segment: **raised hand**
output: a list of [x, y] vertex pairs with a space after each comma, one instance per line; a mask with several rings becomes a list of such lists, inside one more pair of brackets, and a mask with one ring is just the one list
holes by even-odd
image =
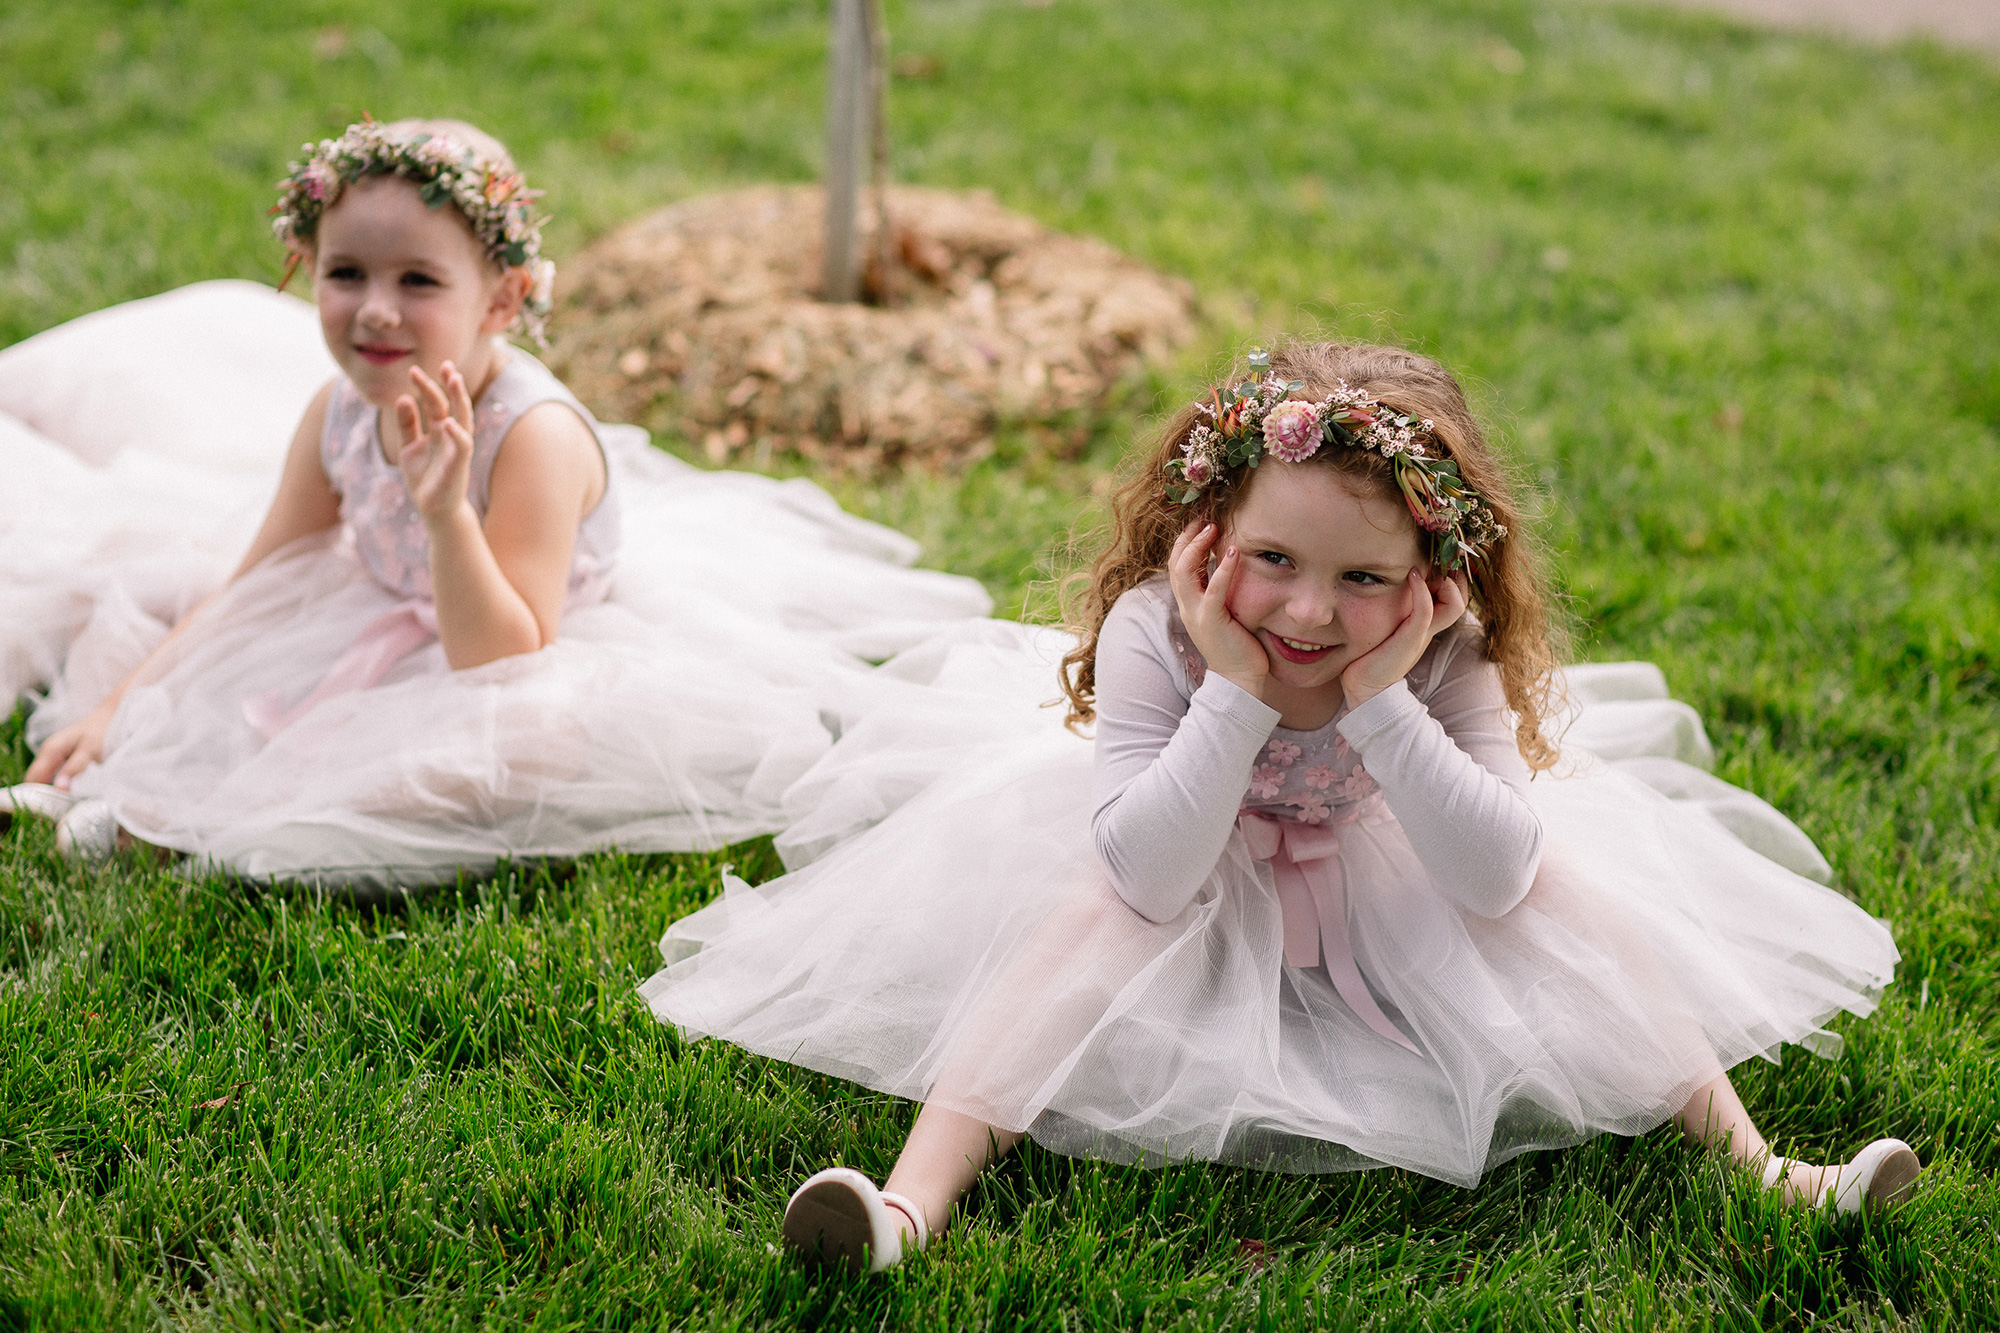
[[416, 366], [409, 370], [415, 394], [398, 397], [395, 407], [403, 441], [397, 460], [417, 510], [428, 521], [455, 515], [465, 503], [473, 449], [473, 408], [465, 380], [451, 361], [441, 365], [442, 387]]
[[1404, 585], [1410, 600], [1410, 610], [1388, 638], [1349, 664], [1342, 672], [1341, 683], [1348, 708], [1356, 708], [1405, 677], [1436, 636], [1458, 621], [1468, 606], [1463, 573], [1448, 576], [1437, 573], [1427, 580], [1419, 570], [1412, 569]]
[[1228, 594], [1242, 558], [1234, 546], [1224, 552], [1212, 575], [1206, 570], [1209, 556], [1220, 534], [1215, 523], [1191, 522], [1176, 540], [1168, 564], [1170, 583], [1184, 626], [1210, 669], [1262, 700], [1271, 665], [1265, 649], [1229, 609]]

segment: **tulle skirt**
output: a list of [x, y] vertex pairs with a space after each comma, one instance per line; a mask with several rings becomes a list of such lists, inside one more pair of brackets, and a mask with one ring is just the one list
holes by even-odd
[[[396, 598], [369, 577], [338, 530], [301, 541], [271, 557], [212, 602], [119, 708], [103, 760], [76, 778], [74, 791], [107, 799], [120, 823], [141, 840], [190, 854], [190, 866], [372, 889], [444, 879], [509, 858], [565, 857], [600, 848], [652, 851], [706, 848], [784, 827], [783, 793], [824, 754], [831, 738], [818, 709], [827, 684], [958, 619], [985, 616], [991, 602], [974, 580], [913, 568], [915, 542], [848, 514], [811, 483], [699, 470], [652, 449], [636, 427], [602, 427], [626, 535], [608, 601], [566, 613], [551, 647], [465, 671], [450, 671], [435, 641], [406, 657], [375, 687], [326, 698], [270, 737], [250, 720], [262, 703], [293, 710]], [[50, 685], [28, 722], [32, 745], [91, 711], [225, 575], [254, 530], [274, 474], [257, 467], [163, 463], [134, 448], [97, 467], [14, 425], [0, 434], [13, 479], [0, 536], [0, 658], [10, 690], [41, 679]]]
[[1598, 735], [1615, 761], [1570, 742], [1566, 764], [1530, 787], [1548, 848], [1528, 897], [1497, 921], [1464, 912], [1438, 891], [1380, 798], [1339, 831], [1355, 956], [1381, 1007], [1418, 1048], [1415, 1054], [1379, 1036], [1346, 1007], [1323, 968], [1288, 966], [1271, 872], [1234, 837], [1194, 903], [1175, 920], [1153, 924], [1123, 905], [1097, 863], [1090, 835], [1091, 748], [1035, 703], [1050, 694], [1062, 636], [991, 625], [951, 632], [862, 681], [831, 709], [845, 727], [840, 741], [792, 794], [793, 825], [780, 842], [797, 870], [758, 888], [733, 880], [717, 902], [676, 924], [661, 943], [667, 964], [641, 991], [662, 1021], [891, 1093], [949, 1107], [1069, 1154], [1152, 1163], [1197, 1157], [1307, 1173], [1393, 1164], [1466, 1186], [1515, 1153], [1658, 1126], [1723, 1069], [1792, 1041], [1831, 1054], [1839, 1040], [1822, 1026], [1837, 1011], [1869, 1014], [1898, 957], [1885, 927], [1843, 897], [1749, 847], [1732, 824], [1806, 872], [1825, 869], [1803, 834], [1771, 808], [1675, 757], [1705, 752], [1698, 724], [1641, 663], [1577, 673], [1573, 734]]

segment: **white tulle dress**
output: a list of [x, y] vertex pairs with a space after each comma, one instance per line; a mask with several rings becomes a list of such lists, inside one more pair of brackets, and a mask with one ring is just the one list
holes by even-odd
[[[825, 753], [831, 739], [817, 708], [827, 680], [991, 605], [973, 581], [912, 568], [913, 542], [849, 515], [810, 484], [697, 470], [651, 448], [637, 428], [599, 425], [535, 359], [516, 349], [475, 406], [473, 503], [483, 511], [486, 481], [509, 426], [542, 401], [565, 402], [591, 423], [608, 460], [607, 495], [581, 524], [558, 641], [541, 651], [451, 672], [435, 637], [424, 534], [399, 473], [382, 458], [375, 413], [343, 379], [334, 392], [320, 458], [342, 501], [342, 525], [277, 552], [222, 593], [119, 707], [103, 760], [75, 779], [75, 792], [107, 799], [120, 823], [141, 839], [245, 875], [377, 887], [442, 879], [507, 858], [563, 857], [608, 847], [645, 851], [711, 847], [783, 826], [782, 794]], [[0, 445], [18, 456], [0, 542], [0, 606], [12, 611], [0, 657], [19, 677], [59, 662], [28, 725], [32, 745], [87, 712], [157, 644], [180, 613], [219, 585], [274, 483], [285, 440], [251, 459], [143, 459], [136, 445], [95, 466], [0, 417]], [[242, 339], [246, 320], [295, 340], [307, 307], [254, 289], [181, 301], [179, 319]], [[4, 409], [11, 355], [0, 353], [0, 409]]]
[[1279, 729], [1275, 712], [1204, 669], [1158, 580], [1126, 594], [1106, 624], [1097, 655], [1100, 717], [1095, 744], [1066, 732], [1052, 698], [1066, 635], [992, 623], [954, 627], [845, 687], [839, 741], [789, 796], [793, 824], [779, 840], [792, 872], [759, 887], [732, 880], [722, 898], [671, 927], [661, 945], [667, 965], [641, 988], [658, 1018], [683, 1030], [968, 1114], [1066, 1153], [1151, 1163], [1199, 1157], [1300, 1172], [1396, 1165], [1466, 1186], [1515, 1153], [1660, 1125], [1721, 1070], [1794, 1041], [1826, 1055], [1839, 1047], [1829, 1016], [1870, 1013], [1898, 958], [1884, 925], [1809, 876], [1830, 877], [1812, 843], [1774, 808], [1708, 774], [1699, 722], [1645, 663], [1572, 669], [1563, 764], [1530, 780], [1476, 625], [1441, 635], [1405, 683], [1311, 733]]

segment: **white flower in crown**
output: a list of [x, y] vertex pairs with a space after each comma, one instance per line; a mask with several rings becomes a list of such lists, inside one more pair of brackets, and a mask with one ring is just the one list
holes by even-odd
[[456, 139], [448, 135], [435, 135], [419, 146], [416, 155], [420, 160], [437, 165], [457, 164], [466, 157], [468, 150]]

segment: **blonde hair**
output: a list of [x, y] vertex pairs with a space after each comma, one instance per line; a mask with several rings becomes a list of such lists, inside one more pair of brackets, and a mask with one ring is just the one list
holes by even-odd
[[[1507, 701], [1517, 716], [1516, 741], [1532, 771], [1555, 764], [1558, 750], [1542, 733], [1542, 723], [1557, 710], [1560, 627], [1553, 620], [1542, 555], [1525, 522], [1513, 479], [1490, 447], [1454, 376], [1433, 359], [1398, 348], [1356, 343], [1299, 341], [1282, 346], [1271, 353], [1271, 372], [1281, 379], [1302, 381], [1305, 399], [1323, 399], [1342, 382], [1405, 414], [1433, 421], [1435, 441], [1456, 461], [1466, 484], [1481, 495], [1510, 535], [1469, 566], [1470, 605], [1484, 629], [1484, 654], [1498, 668]], [[1191, 404], [1168, 421], [1155, 445], [1129, 457], [1130, 473], [1114, 494], [1108, 541], [1088, 574], [1078, 573], [1064, 581], [1064, 617], [1080, 641], [1062, 663], [1062, 685], [1071, 705], [1066, 719], [1073, 728], [1095, 717], [1095, 654], [1103, 621], [1123, 594], [1164, 570], [1176, 538], [1191, 520], [1212, 521], [1222, 528], [1246, 489], [1247, 475], [1226, 477], [1185, 506], [1165, 495], [1166, 464], [1178, 457], [1191, 429], [1201, 420]], [[1390, 461], [1370, 449], [1323, 447], [1302, 466], [1325, 466], [1385, 497], [1400, 500]], [[1222, 384], [1235, 384], [1250, 373], [1240, 364]]]

